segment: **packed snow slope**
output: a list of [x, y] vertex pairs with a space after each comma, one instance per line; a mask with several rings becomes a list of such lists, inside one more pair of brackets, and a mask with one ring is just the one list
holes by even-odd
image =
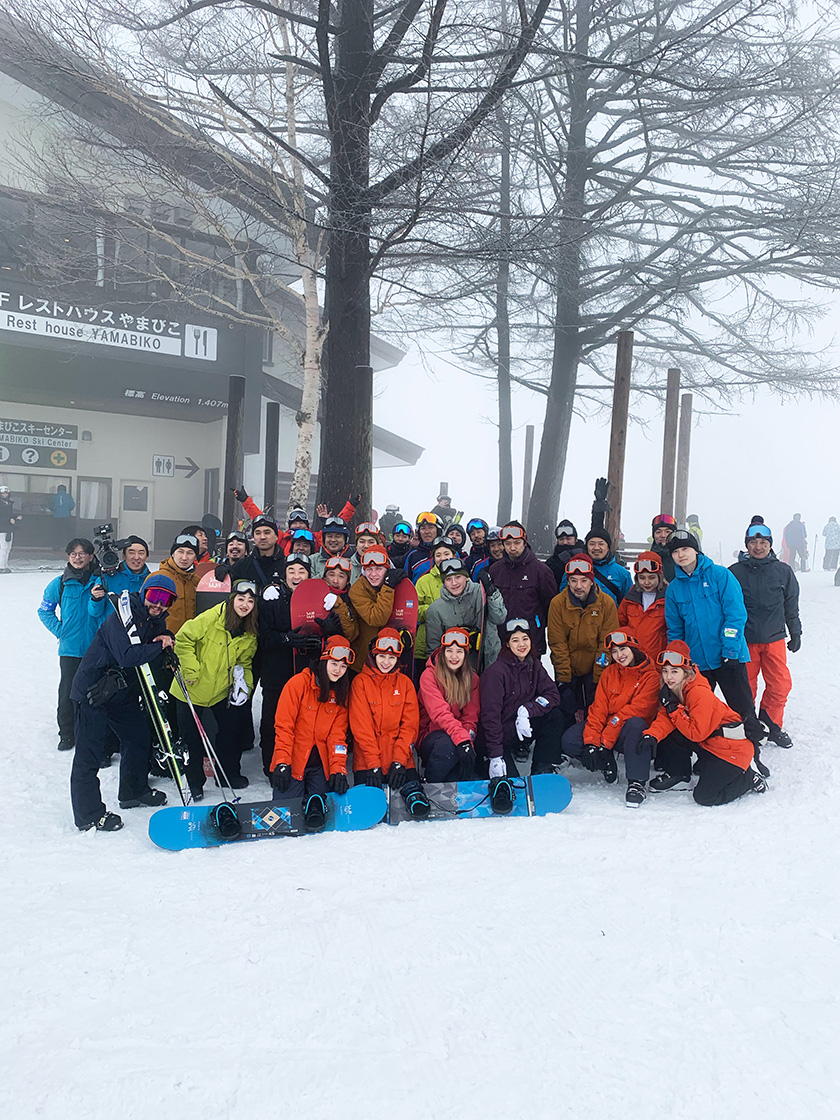
[[[625, 808], [623, 781], [613, 787], [577, 768], [570, 772], [575, 798], [566, 813], [550, 818], [414, 824], [174, 854], [156, 849], [147, 838], [148, 809], [126, 811], [119, 834], [79, 833], [73, 826], [67, 789], [71, 757], [55, 750], [56, 643], [35, 615], [49, 572], [1, 577], [4, 806], [0, 819], [3, 878], [0, 1114], [6, 1120], [148, 1120], [276, 1116], [295, 1118], [601, 1118], [787, 1120], [840, 1116], [838, 1037], [838, 761], [840, 591], [819, 571], [802, 577], [803, 648], [792, 660], [795, 688], [786, 724], [796, 748], [764, 752], [773, 772], [769, 792], [719, 809], [700, 809], [687, 793], [652, 795], [639, 811]], [[254, 800], [267, 793], [254, 752], [245, 760]], [[106, 802], [116, 810], [116, 768], [102, 773]]]

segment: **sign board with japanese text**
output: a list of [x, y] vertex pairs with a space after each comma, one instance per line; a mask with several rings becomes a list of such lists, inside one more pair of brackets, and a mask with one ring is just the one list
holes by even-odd
[[33, 421], [0, 417], [0, 463], [6, 465], [75, 470], [77, 465], [78, 426], [55, 422]]

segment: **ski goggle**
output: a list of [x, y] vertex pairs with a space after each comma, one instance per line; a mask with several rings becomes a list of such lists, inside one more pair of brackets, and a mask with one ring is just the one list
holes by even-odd
[[675, 518], [673, 516], [665, 514], [661, 514], [654, 520], [653, 525], [654, 529], [662, 527], [676, 527], [677, 523]]
[[437, 527], [438, 521], [437, 516], [430, 512], [421, 512], [417, 518], [417, 523], [418, 527], [423, 524], [429, 524]]
[[375, 550], [370, 550], [364, 553], [361, 566], [365, 567], [373, 565], [389, 566], [389, 560], [387, 556], [383, 551]]
[[190, 534], [181, 534], [175, 538], [175, 546], [181, 546], [199, 548], [199, 543], [197, 538]]
[[406, 522], [398, 522], [393, 526], [392, 535], [395, 535], [399, 533], [403, 533], [411, 537], [412, 530], [411, 526]]
[[634, 572], [638, 573], [643, 572], [649, 572], [656, 573], [662, 570], [661, 563], [657, 560], [645, 558], [646, 559], [637, 559], [634, 563]]
[[356, 526], [355, 533], [357, 537], [363, 534], [370, 534], [378, 537], [379, 533], [379, 530], [376, 524], [372, 522], [363, 522]]
[[525, 531], [520, 526], [506, 526], [501, 529], [500, 536], [500, 540], [519, 539], [525, 539], [526, 535]]
[[691, 665], [690, 659], [686, 657], [677, 651], [669, 650], [666, 649], [659, 654], [657, 658], [657, 665], [661, 667], [668, 666], [686, 668]]
[[353, 664], [355, 660], [355, 653], [349, 646], [343, 645], [334, 645], [325, 649], [321, 656], [320, 660], [333, 660], [345, 662], [348, 666]]
[[466, 631], [459, 629], [450, 629], [443, 634], [441, 640], [441, 644], [444, 648], [455, 646], [468, 650], [470, 644], [469, 635]]
[[480, 519], [472, 519], [467, 522], [466, 529], [468, 533], [478, 529], [487, 531], [487, 525]]
[[456, 558], [447, 558], [442, 561], [440, 568], [441, 575], [445, 579], [449, 576], [458, 574], [468, 576], [469, 574], [464, 568], [462, 561]]
[[436, 537], [432, 543], [432, 551], [436, 550], [439, 547], [447, 547], [454, 550], [456, 546], [455, 543], [449, 535], [442, 535], [437, 537]]
[[757, 525], [752, 525], [747, 529], [746, 536], [747, 539], [753, 539], [757, 537], [761, 537], [769, 540], [772, 536], [770, 529], [765, 524], [755, 524]]
[[530, 636], [530, 626], [527, 620], [520, 618], [507, 620], [505, 624], [505, 629], [507, 633], [511, 634], [518, 630], [522, 631]]
[[557, 526], [555, 533], [556, 538], [567, 536], [575, 537], [576, 535], [574, 527], [570, 524], [564, 523]]
[[345, 557], [333, 557], [325, 563], [325, 570], [340, 570], [349, 574], [352, 569], [351, 560]]
[[591, 563], [583, 559], [573, 559], [566, 564], [565, 571], [567, 575], [576, 574], [583, 574], [592, 578], [593, 573]]
[[286, 558], [286, 567], [288, 567], [297, 564], [305, 567], [307, 571], [310, 571], [311, 563], [310, 557], [304, 554], [292, 553]]
[[296, 521], [302, 521], [309, 525], [309, 518], [305, 510], [299, 508], [294, 510], [289, 513], [288, 518], [289, 525]]
[[329, 517], [324, 521], [323, 530], [324, 533], [335, 532], [346, 535], [348, 531], [346, 523], [341, 517]]
[[170, 605], [174, 601], [177, 596], [165, 588], [155, 587], [150, 587], [145, 591], [144, 596], [147, 603], [159, 605], [166, 607]]
[[616, 631], [607, 635], [605, 639], [605, 649], [610, 650], [616, 647], [625, 646], [637, 646], [638, 643], [635, 637], [623, 631]]
[[256, 598], [257, 596], [257, 587], [255, 582], [247, 580], [237, 580], [232, 587], [232, 594], [236, 595], [243, 594], [249, 594]]
[[226, 544], [233, 540], [248, 544], [247, 543], [247, 535], [239, 531], [231, 531], [226, 538], [225, 542]]
[[402, 643], [399, 638], [390, 636], [381, 636], [376, 639], [371, 648], [373, 653], [393, 653], [399, 655], [402, 650]]
[[694, 547], [693, 540], [693, 535], [689, 530], [683, 529], [677, 529], [672, 532], [667, 543], [670, 550], [680, 546], [674, 542], [685, 541], [689, 547]]
[[311, 531], [299, 529], [294, 531], [292, 541], [305, 540], [313, 544], [315, 540], [314, 535]]

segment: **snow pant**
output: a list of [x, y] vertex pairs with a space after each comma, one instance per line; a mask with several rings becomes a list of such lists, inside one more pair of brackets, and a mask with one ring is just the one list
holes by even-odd
[[313, 747], [305, 767], [302, 779], [292, 779], [287, 791], [276, 796], [282, 798], [307, 797], [312, 794], [326, 795], [328, 791], [328, 779], [324, 770], [320, 754], [316, 746]]
[[[226, 698], [209, 707], [195, 705], [196, 711], [213, 746], [226, 777], [232, 781], [242, 776], [240, 768], [243, 741], [246, 733], [249, 714], [247, 706], [229, 706]], [[177, 700], [177, 705], [182, 739], [188, 746], [188, 760], [186, 766], [187, 781], [191, 789], [202, 789], [205, 783], [204, 762], [205, 751], [194, 719], [187, 703]], [[215, 724], [215, 734], [211, 721], [210, 716]]]
[[58, 692], [57, 720], [60, 739], [72, 742], [74, 738], [76, 716], [74, 704], [70, 697], [70, 693], [76, 672], [81, 662], [82, 657], [59, 656], [60, 678]]
[[759, 706], [780, 729], [783, 725], [785, 705], [792, 687], [792, 680], [787, 664], [785, 640], [779, 640], [771, 643], [749, 645], [751, 660], [746, 666], [753, 700], [756, 701], [759, 672], [763, 676], [764, 687]]
[[[840, 557], [840, 550], [836, 549], [826, 549], [824, 553], [823, 566], [824, 570], [833, 570], [837, 569], [838, 563], [838, 557]], [[6, 566], [4, 563], [0, 566]]]
[[676, 729], [659, 742], [656, 752], [656, 766], [670, 776], [690, 781], [692, 774], [692, 754], [698, 749], [698, 745], [678, 731]]
[[148, 792], [148, 758], [151, 739], [151, 732], [148, 720], [134, 698], [116, 704], [95, 708], [86, 703], [75, 702], [75, 738], [76, 746], [70, 780], [71, 799], [76, 826], [84, 828], [100, 819], [107, 810], [102, 799], [98, 775], [105, 752], [106, 736], [109, 728], [117, 735], [120, 747], [119, 801], [133, 800]]
[[750, 682], [746, 665], [740, 662], [730, 661], [714, 670], [702, 670], [704, 675], [714, 691], [716, 685], [720, 687], [726, 703], [738, 713], [744, 723], [745, 735], [755, 746], [755, 759], [759, 758], [759, 745], [765, 734], [763, 727], [756, 715], [753, 695], [750, 688]]
[[7, 532], [5, 533], [0, 533], [0, 571], [8, 568], [8, 562], [13, 540], [13, 533]]
[[[624, 755], [626, 777], [628, 782], [633, 781], [647, 782], [650, 775], [651, 751], [647, 746], [638, 754], [637, 748], [643, 737], [648, 722], [640, 717], [631, 717], [623, 723], [613, 750]], [[584, 750], [584, 723], [575, 723], [562, 735], [562, 753], [571, 758], [581, 758]]]
[[[544, 715], [531, 717], [531, 725], [533, 733], [533, 753], [531, 763], [531, 773], [549, 773], [554, 765], [559, 766], [562, 760], [562, 737], [564, 732], [574, 718], [560, 708], [554, 708]], [[508, 776], [513, 777], [519, 776], [513, 753], [521, 744], [514, 730], [503, 742], [503, 756], [505, 760]], [[484, 749], [481, 745], [477, 750], [476, 768], [479, 777], [487, 777], [489, 773], [489, 758], [484, 755]], [[483, 745], [483, 735], [479, 735]]]
[[697, 766], [699, 780], [693, 791], [694, 800], [699, 804], [705, 806], [713, 806], [726, 804], [749, 792], [753, 785], [753, 771], [749, 767], [745, 770], [715, 755], [704, 748], [696, 747], [698, 757]]
[[[789, 546], [789, 558], [788, 563], [794, 571], [798, 570], [803, 571], [807, 571], [806, 545]], [[796, 567], [796, 558], [799, 557], [800, 563], [799, 568]]]
[[571, 677], [571, 684], [575, 700], [575, 705], [577, 710], [587, 711], [594, 699], [596, 688], [592, 672], [590, 672], [584, 675]]
[[[428, 734], [418, 746], [418, 752], [424, 765], [424, 781], [432, 783], [450, 782], [459, 780], [457, 772], [458, 768], [458, 754], [455, 743], [447, 733], [441, 730], [437, 730]], [[471, 775], [468, 781], [476, 775]]]

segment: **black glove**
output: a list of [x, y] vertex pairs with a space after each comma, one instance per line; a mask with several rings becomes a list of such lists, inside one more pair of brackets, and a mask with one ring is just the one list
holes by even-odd
[[650, 749], [652, 757], [654, 755], [658, 746], [658, 742], [652, 735], [643, 735], [640, 739], [636, 746], [635, 750], [638, 755], [641, 755], [644, 751], [646, 747]]
[[354, 772], [354, 781], [356, 785], [365, 785], [381, 789], [383, 786], [383, 778], [382, 769], [378, 768], [363, 770], [358, 770]]
[[119, 691], [127, 689], [127, 683], [119, 669], [114, 668], [108, 670], [94, 685], [89, 688], [86, 695], [90, 705], [98, 708], [108, 703]]
[[391, 763], [387, 775], [387, 781], [391, 790], [396, 791], [400, 790], [407, 780], [407, 775], [406, 768], [401, 764], [395, 761]]
[[333, 609], [324, 617], [316, 617], [312, 620], [318, 625], [325, 636], [341, 635], [343, 633], [340, 619]]
[[598, 478], [595, 483], [594, 494], [596, 500], [601, 501], [605, 500], [607, 498], [609, 490], [609, 480], [606, 478]]
[[306, 656], [313, 658], [320, 655], [323, 649], [323, 643], [322, 638], [315, 636], [310, 636], [305, 639], [303, 651]]
[[483, 569], [479, 574], [479, 581], [483, 587], [488, 598], [495, 592], [496, 588], [490, 575], [486, 569]]
[[598, 757], [599, 747], [595, 745], [585, 745], [581, 760], [585, 768], [592, 773], [598, 771]]
[[342, 773], [337, 773], [330, 776], [328, 787], [330, 791], [340, 795], [346, 794], [348, 788], [348, 784], [346, 775]]
[[475, 751], [471, 741], [467, 740], [456, 745], [456, 779], [460, 781], [466, 781], [473, 777], [474, 773], [475, 757]]
[[361, 493], [355, 494], [355, 495], [351, 493], [348, 497], [350, 504], [354, 506], [354, 508], [358, 507], [361, 501]]
[[792, 634], [787, 644], [787, 649], [792, 653], [798, 652], [801, 647], [801, 634]]
[[180, 666], [180, 661], [173, 647], [169, 647], [164, 651], [163, 658], [163, 663], [166, 668], [174, 672], [178, 670]]
[[240, 503], [244, 503], [248, 498], [249, 496], [243, 487], [237, 488], [233, 487], [232, 490], [236, 498]]
[[395, 589], [404, 577], [404, 573], [402, 570], [395, 568], [389, 568], [386, 572], [384, 577], [383, 584]]
[[230, 574], [230, 569], [226, 563], [218, 563], [214, 570], [214, 578], [219, 582], [224, 581]]
[[295, 649], [303, 651], [307, 649], [308, 642], [312, 636], [301, 633], [301, 627], [296, 627], [283, 635], [283, 643], [290, 646]]
[[659, 700], [667, 713], [671, 714], [676, 711], [680, 704], [680, 700], [672, 691], [669, 687], [663, 685], [659, 692]]
[[272, 787], [280, 793], [286, 792], [291, 784], [292, 777], [291, 766], [288, 764], [279, 764], [271, 771], [270, 780]]

